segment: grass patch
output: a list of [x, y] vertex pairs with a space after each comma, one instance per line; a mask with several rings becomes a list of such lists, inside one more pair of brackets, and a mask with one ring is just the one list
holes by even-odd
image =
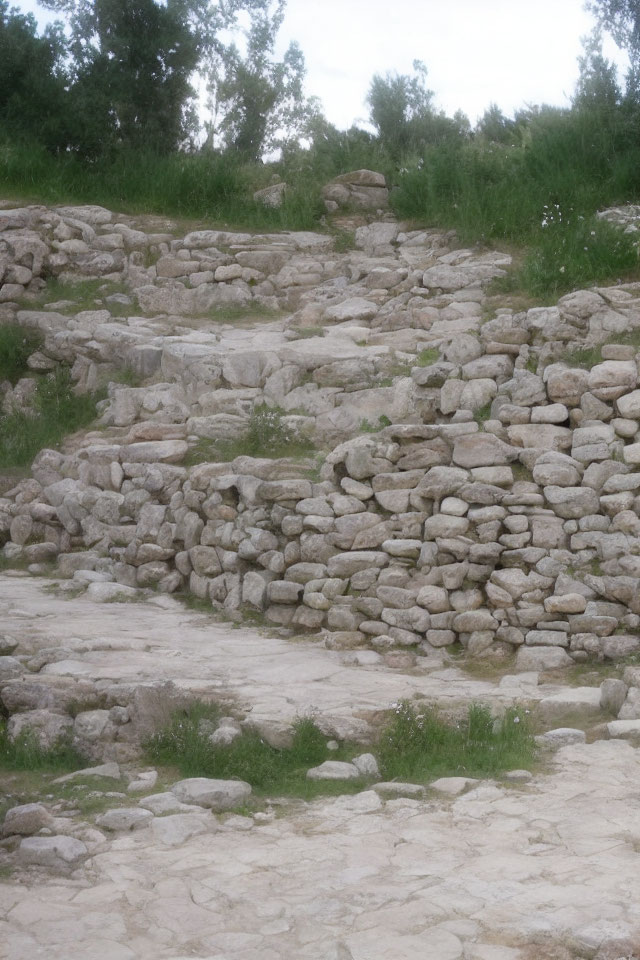
[[340, 227], [333, 227], [332, 232], [334, 239], [334, 251], [337, 253], [346, 253], [356, 249], [356, 240], [355, 231], [351, 231]]
[[27, 363], [28, 357], [42, 346], [42, 337], [39, 332], [24, 327], [17, 324], [7, 323], [0, 326], [0, 382], [8, 380], [13, 386], [28, 370]]
[[523, 711], [512, 708], [508, 709], [501, 720], [494, 720], [488, 707], [476, 704], [469, 707], [466, 718], [458, 723], [445, 723], [434, 710], [421, 711], [407, 700], [399, 704], [392, 719], [380, 738], [379, 761], [384, 779], [404, 779], [419, 782], [438, 777], [460, 775], [483, 777], [496, 775], [511, 769], [529, 769], [535, 761], [535, 745], [527, 718]]
[[416, 357], [415, 365], [419, 367], [426, 367], [436, 363], [439, 359], [440, 354], [438, 348], [428, 348], [422, 350]]
[[522, 264], [514, 269], [509, 280], [511, 290], [522, 289], [534, 296], [546, 298], [576, 288], [638, 275], [638, 259], [633, 240], [609, 224], [593, 219], [597, 210], [630, 201], [638, 191], [638, 150], [633, 123], [618, 109], [590, 108], [570, 110], [545, 107], [523, 112], [505, 144], [479, 137], [432, 145], [399, 176], [390, 200], [399, 218], [420, 217], [426, 225], [455, 229], [462, 244], [512, 245], [528, 251]]
[[110, 382], [129, 387], [134, 388], [140, 387], [145, 379], [131, 367], [123, 367], [108, 375], [107, 382]]
[[308, 439], [303, 437], [284, 420], [285, 412], [278, 408], [272, 408], [264, 404], [255, 407], [249, 419], [246, 432], [236, 439], [215, 441], [201, 440], [190, 451], [185, 461], [186, 466], [204, 462], [229, 462], [240, 456], [260, 457], [274, 459], [290, 457], [303, 457], [314, 450], [312, 442]]
[[[84, 311], [100, 309], [107, 309], [115, 315], [121, 314], [122, 305], [115, 303], [106, 303], [105, 298], [114, 294], [127, 294], [128, 290], [125, 284], [101, 279], [88, 279], [66, 280], [58, 278], [51, 278], [36, 299], [25, 299], [21, 305], [26, 309], [39, 309], [51, 303], [70, 301], [70, 305], [59, 308], [59, 312], [69, 315]], [[125, 309], [130, 314], [134, 308], [129, 306]]]
[[[354, 744], [344, 744], [339, 751], [328, 751], [325, 737], [310, 718], [300, 719], [295, 723], [291, 745], [285, 748], [271, 747], [254, 731], [245, 731], [228, 746], [217, 746], [208, 740], [220, 719], [217, 706], [195, 701], [186, 709], [177, 712], [169, 725], [145, 743], [147, 758], [155, 764], [175, 766], [183, 777], [202, 776], [225, 779], [237, 778], [250, 782], [257, 796], [278, 794], [308, 799], [321, 795], [354, 792], [362, 789], [367, 780], [328, 782], [307, 780], [306, 771], [328, 759], [349, 760], [363, 748]], [[419, 712], [411, 703], [402, 702], [382, 732], [377, 749], [382, 778], [425, 782], [436, 777], [459, 775], [483, 777], [497, 775], [511, 769], [532, 767], [536, 758], [535, 746], [527, 715], [521, 710], [509, 709], [501, 720], [494, 720], [487, 706], [471, 705], [465, 719], [457, 724], [444, 722], [434, 711]]]
[[142, 794], [137, 794], [133, 797], [126, 794], [126, 784], [121, 780], [85, 775], [63, 783], [55, 783], [61, 771], [22, 770], [4, 774], [0, 766], [0, 785], [4, 795], [0, 800], [0, 821], [8, 809], [17, 805], [44, 802], [47, 806], [58, 805], [67, 810], [78, 810], [81, 817], [90, 817], [117, 806], [132, 806]]
[[533, 482], [533, 476], [532, 471], [523, 464], [519, 462], [516, 462], [511, 464], [513, 474], [514, 482]]
[[169, 726], [148, 740], [145, 746], [148, 759], [156, 764], [177, 766], [183, 777], [201, 776], [224, 779], [240, 779], [250, 783], [256, 795], [285, 795], [308, 799], [325, 794], [352, 792], [362, 789], [362, 782], [328, 782], [307, 780], [306, 771], [328, 759], [345, 759], [346, 752], [330, 752], [326, 745], [326, 738], [310, 718], [301, 719], [295, 722], [291, 747], [276, 748], [266, 743], [256, 731], [245, 731], [228, 746], [219, 746], [211, 743], [208, 737], [214, 730], [218, 719], [218, 708], [197, 701], [186, 710], [177, 712]]
[[98, 394], [77, 395], [73, 391], [69, 369], [60, 367], [54, 373], [38, 378], [34, 409], [30, 412], [16, 412], [0, 416], [0, 468], [9, 468], [25, 466], [31, 463], [35, 456], [41, 449], [57, 447], [66, 435], [90, 424], [96, 416], [96, 404], [102, 397]]
[[638, 349], [640, 349], [640, 328], [636, 328], [627, 332], [619, 334], [615, 334], [608, 338], [606, 342], [608, 344], [616, 344], [633, 346]]
[[638, 248], [632, 237], [623, 233], [621, 229], [606, 221], [594, 218], [546, 228], [538, 239], [533, 250], [528, 254], [516, 280], [520, 286], [534, 296], [560, 295], [571, 290], [638, 275]]
[[601, 346], [595, 346], [590, 348], [586, 347], [568, 351], [563, 355], [562, 359], [568, 366], [581, 368], [589, 370], [594, 366], [602, 362]]
[[71, 745], [70, 738], [60, 738], [50, 749], [45, 749], [40, 746], [36, 735], [33, 731], [25, 730], [13, 741], [9, 740], [6, 722], [0, 720], [0, 770], [23, 771], [67, 772], [82, 768], [87, 765], [86, 759], [79, 754]]

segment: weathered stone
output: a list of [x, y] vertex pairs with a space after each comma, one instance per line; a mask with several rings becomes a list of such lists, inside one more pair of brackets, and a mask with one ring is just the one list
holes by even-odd
[[548, 670], [572, 666], [574, 662], [563, 648], [554, 646], [550, 647], [544, 647], [520, 646], [516, 658], [516, 669], [520, 671], [529, 671]]
[[363, 774], [354, 763], [350, 763], [338, 761], [325, 761], [319, 766], [309, 769], [306, 775], [308, 779], [315, 780], [351, 780], [360, 778]]
[[602, 710], [615, 716], [618, 715], [625, 701], [628, 691], [628, 687], [626, 683], [619, 679], [615, 678], [606, 678], [600, 685], [600, 705]]
[[511, 462], [517, 458], [517, 452], [510, 446], [491, 434], [485, 433], [478, 433], [460, 437], [455, 440], [452, 458], [454, 463], [462, 467], [469, 468], [486, 466], [501, 465]]
[[211, 809], [217, 812], [228, 810], [243, 804], [251, 794], [251, 786], [247, 783], [237, 780], [221, 780], [205, 778], [191, 778], [175, 783], [171, 789], [174, 795], [182, 802], [192, 804]]
[[19, 859], [23, 864], [42, 866], [64, 873], [74, 869], [88, 856], [88, 850], [85, 844], [75, 838], [66, 836], [53, 836], [49, 837], [28, 837], [22, 840], [18, 852]]
[[122, 807], [107, 811], [96, 818], [96, 825], [107, 830], [117, 832], [124, 832], [137, 830], [145, 828], [149, 826], [153, 819], [153, 813], [149, 810], [138, 807], [128, 808]]
[[52, 816], [41, 803], [29, 803], [10, 808], [6, 813], [2, 827], [3, 836], [17, 835], [28, 836], [36, 833], [44, 828], [48, 828], [53, 822]]

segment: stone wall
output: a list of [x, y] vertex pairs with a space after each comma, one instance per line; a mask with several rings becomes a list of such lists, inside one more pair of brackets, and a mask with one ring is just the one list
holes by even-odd
[[[329, 645], [411, 649], [424, 656], [458, 642], [473, 656], [505, 657], [516, 651], [520, 669], [561, 666], [593, 656], [618, 659], [640, 648], [640, 494], [640, 392], [634, 331], [640, 327], [639, 284], [573, 292], [553, 306], [514, 312], [486, 299], [486, 283], [510, 263], [507, 255], [455, 249], [455, 237], [436, 231], [405, 231], [393, 221], [361, 226], [353, 253], [335, 254], [331, 238], [319, 234], [247, 235], [202, 231], [182, 237], [146, 233], [96, 208], [37, 211], [2, 211], [5, 317], [44, 332], [43, 357], [70, 364], [81, 389], [124, 364], [148, 379], [140, 388], [112, 383], [101, 411], [101, 428], [59, 451], [42, 451], [31, 475], [0, 500], [0, 537], [7, 560], [36, 563], [55, 558], [60, 572], [98, 597], [147, 588], [170, 592], [186, 589], [230, 613], [248, 608], [291, 630], [323, 630]], [[109, 294], [92, 310], [70, 315], [55, 305], [31, 311], [12, 301], [23, 236], [41, 253], [41, 271], [61, 268], [84, 275], [108, 257], [111, 274], [129, 284], [117, 317], [109, 311]], [[224, 441], [240, 435], [261, 403], [281, 408], [286, 425], [314, 442], [322, 457], [299, 460], [239, 457], [231, 463], [183, 464], [198, 440]], [[228, 301], [285, 309], [288, 316], [259, 318], [253, 312], [238, 326], [202, 314]], [[583, 347], [601, 348], [589, 370], [572, 364]], [[34, 281], [22, 274], [21, 294], [29, 297]], [[143, 250], [153, 251], [157, 262], [144, 266]]]

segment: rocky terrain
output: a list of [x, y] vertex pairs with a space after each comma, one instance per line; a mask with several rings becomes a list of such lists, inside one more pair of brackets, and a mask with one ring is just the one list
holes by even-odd
[[[36, 955], [112, 958], [308, 958], [312, 960], [513, 960], [635, 957], [638, 949], [636, 739], [640, 732], [640, 599], [637, 588], [640, 565], [640, 283], [577, 291], [552, 306], [526, 306], [491, 291], [512, 260], [507, 253], [460, 248], [451, 232], [408, 229], [385, 214], [341, 218], [341, 232], [255, 235], [118, 215], [99, 207], [17, 208], [0, 208], [0, 321], [40, 332], [41, 345], [28, 359], [32, 374], [1, 386], [3, 411], [30, 410], [37, 378], [65, 364], [79, 393], [106, 387], [95, 426], [36, 456], [28, 478], [5, 482], [0, 501], [0, 553], [8, 569], [0, 579], [0, 701], [12, 739], [29, 727], [45, 746], [64, 733], [118, 787], [115, 808], [90, 821], [52, 802], [8, 810], [2, 844], [14, 878], [0, 886], [0, 924], [10, 960]], [[155, 793], [157, 772], [141, 765], [140, 742], [188, 696], [214, 698], [274, 743], [283, 742], [294, 719], [312, 712], [326, 737], [372, 742], [381, 713], [406, 697], [455, 711], [480, 699], [498, 713], [517, 703], [534, 712], [553, 751], [537, 774], [491, 782], [449, 777], [439, 786], [370, 783], [357, 795], [227, 815], [245, 796], [210, 803], [192, 784]], [[67, 291], [71, 281], [92, 281], [90, 303], [48, 298], [51, 278]], [[627, 207], [605, 215], [629, 231], [639, 212]], [[590, 670], [590, 683], [575, 682], [578, 670]]]

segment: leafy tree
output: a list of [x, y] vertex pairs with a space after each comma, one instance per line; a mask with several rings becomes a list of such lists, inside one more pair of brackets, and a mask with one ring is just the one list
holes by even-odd
[[66, 138], [65, 74], [63, 64], [65, 41], [60, 24], [48, 27], [42, 36], [38, 36], [35, 18], [31, 15], [23, 15], [15, 8], [9, 8], [8, 2], [0, 0], [0, 131], [14, 139], [18, 137], [36, 139], [50, 149], [54, 150], [64, 146]]
[[627, 108], [631, 107], [632, 112], [637, 113], [640, 106], [640, 0], [588, 0], [585, 7], [596, 17], [598, 26], [608, 32], [619, 47], [628, 53], [630, 64], [626, 79], [626, 85], [624, 101]]
[[310, 121], [318, 112], [317, 101], [305, 98], [303, 90], [305, 63], [302, 51], [295, 42], [290, 44], [281, 60], [276, 59], [274, 52], [277, 35], [284, 19], [285, 0], [275, 0], [275, 6], [268, 0], [255, 0], [251, 7], [249, 27], [244, 31], [244, 54], [235, 42], [216, 48], [210, 62], [208, 75], [209, 103], [212, 119], [208, 126], [208, 147], [215, 146], [216, 136], [223, 147], [248, 161], [258, 161], [265, 151], [284, 146], [289, 142], [307, 133]]
[[517, 134], [517, 125], [515, 120], [509, 119], [495, 103], [492, 103], [477, 123], [476, 128], [476, 132], [492, 143], [512, 144]]
[[615, 65], [604, 57], [602, 49], [602, 37], [601, 30], [596, 28], [590, 36], [583, 39], [584, 54], [578, 58], [580, 71], [573, 102], [574, 107], [612, 113], [620, 103], [621, 92], [617, 79], [617, 71]]
[[189, 80], [199, 60], [202, 43], [195, 30], [200, 11], [199, 0], [167, 0], [166, 5], [150, 0], [42, 0], [43, 5], [68, 15], [70, 27], [73, 83], [70, 90], [72, 113], [75, 118], [75, 144], [82, 152], [99, 153], [106, 142], [163, 151], [173, 150], [183, 139], [190, 128], [189, 106], [195, 94]]
[[377, 74], [373, 77], [366, 100], [370, 108], [370, 120], [377, 131], [380, 142], [397, 163], [412, 153], [423, 152], [427, 146], [439, 143], [456, 141], [469, 133], [470, 125], [467, 117], [458, 111], [453, 119], [447, 117], [440, 111], [436, 111], [433, 104], [434, 92], [426, 86], [427, 68], [423, 62], [415, 60], [413, 64], [414, 75], [388, 74], [384, 76]]
[[586, 6], [589, 11], [595, 15], [600, 26], [609, 32], [618, 46], [628, 52], [632, 61], [640, 58], [640, 2], [636, 0], [589, 0]]
[[414, 75], [404, 75], [387, 73], [384, 77], [379, 74], [374, 75], [367, 96], [366, 101], [370, 108], [370, 119], [377, 132], [381, 142], [398, 161], [410, 148], [415, 146], [416, 134], [416, 126], [424, 124], [425, 119], [431, 119], [434, 114], [433, 102], [434, 92], [426, 87], [427, 68], [421, 61], [415, 60], [413, 64]]

